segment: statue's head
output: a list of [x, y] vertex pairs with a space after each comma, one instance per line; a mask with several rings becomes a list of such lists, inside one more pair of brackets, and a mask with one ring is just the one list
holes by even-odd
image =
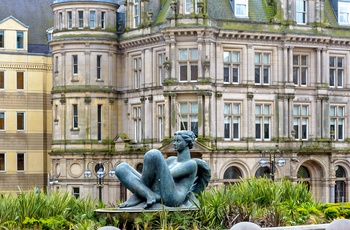
[[192, 150], [193, 144], [194, 146], [195, 135], [192, 131], [184, 130], [179, 131], [175, 132], [174, 136], [178, 135], [182, 137], [186, 142], [190, 150], [191, 148]]

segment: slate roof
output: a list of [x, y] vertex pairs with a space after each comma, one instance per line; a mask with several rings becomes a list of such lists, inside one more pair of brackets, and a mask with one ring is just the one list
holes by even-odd
[[54, 0], [53, 2], [54, 4], [58, 3], [71, 2], [104, 2], [113, 3], [117, 3], [117, 0]]
[[51, 6], [54, 0], [0, 0], [0, 21], [10, 16], [12, 16], [20, 21], [29, 27], [29, 44], [47, 44], [46, 30], [53, 26], [53, 12]]

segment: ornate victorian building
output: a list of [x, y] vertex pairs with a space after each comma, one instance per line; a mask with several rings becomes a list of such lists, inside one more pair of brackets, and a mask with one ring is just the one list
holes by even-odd
[[[53, 114], [53, 137], [51, 157], [51, 165], [55, 179], [62, 190], [71, 190], [76, 196], [83, 196], [90, 193], [112, 204], [127, 197], [125, 190], [116, 178], [110, 177], [107, 172], [124, 160], [141, 171], [144, 153], [149, 149], [158, 148], [167, 156], [173, 155], [171, 139], [174, 132], [181, 129], [192, 130], [198, 138], [191, 155], [207, 160], [212, 170], [211, 186], [235, 182], [241, 177], [246, 178], [274, 174], [275, 179], [288, 178], [294, 182], [303, 181], [308, 184], [313, 194], [321, 201], [339, 201], [343, 198], [348, 202], [350, 193], [349, 177], [350, 173], [349, 140], [350, 78], [350, 31], [350, 2], [337, 0], [202, 0], [117, 1], [113, 0], [55, 0], [52, 5], [54, 16], [53, 37], [51, 43], [53, 66], [52, 110]], [[271, 156], [266, 165], [258, 163]]]

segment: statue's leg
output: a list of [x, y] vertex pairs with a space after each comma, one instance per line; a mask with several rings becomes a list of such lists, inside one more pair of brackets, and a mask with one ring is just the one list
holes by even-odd
[[151, 150], [145, 154], [144, 160], [144, 164], [141, 179], [142, 183], [149, 187], [156, 188], [152, 190], [160, 194], [160, 196], [163, 201], [165, 205], [173, 206], [177, 206], [176, 201], [179, 198], [178, 195], [175, 183], [168, 166], [162, 154], [159, 150]]
[[119, 206], [122, 207], [127, 207], [134, 206], [142, 202], [144, 198], [146, 201], [147, 199], [147, 203], [153, 204], [160, 200], [160, 199], [159, 195], [154, 193], [151, 189], [141, 182], [141, 178], [140, 180], [141, 175], [133, 168], [129, 165], [125, 163], [120, 163], [116, 168], [115, 172], [118, 178], [125, 187], [131, 191], [134, 195], [127, 201], [121, 205]]

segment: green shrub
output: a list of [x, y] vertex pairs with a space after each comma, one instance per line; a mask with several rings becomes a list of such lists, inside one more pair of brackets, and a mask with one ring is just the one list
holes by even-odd
[[347, 219], [350, 219], [350, 209], [345, 209], [340, 211], [340, 216], [341, 216]]
[[327, 207], [329, 208], [325, 209], [324, 213], [327, 219], [331, 220], [335, 219], [339, 216], [339, 212], [340, 213], [338, 208], [336, 207]]

